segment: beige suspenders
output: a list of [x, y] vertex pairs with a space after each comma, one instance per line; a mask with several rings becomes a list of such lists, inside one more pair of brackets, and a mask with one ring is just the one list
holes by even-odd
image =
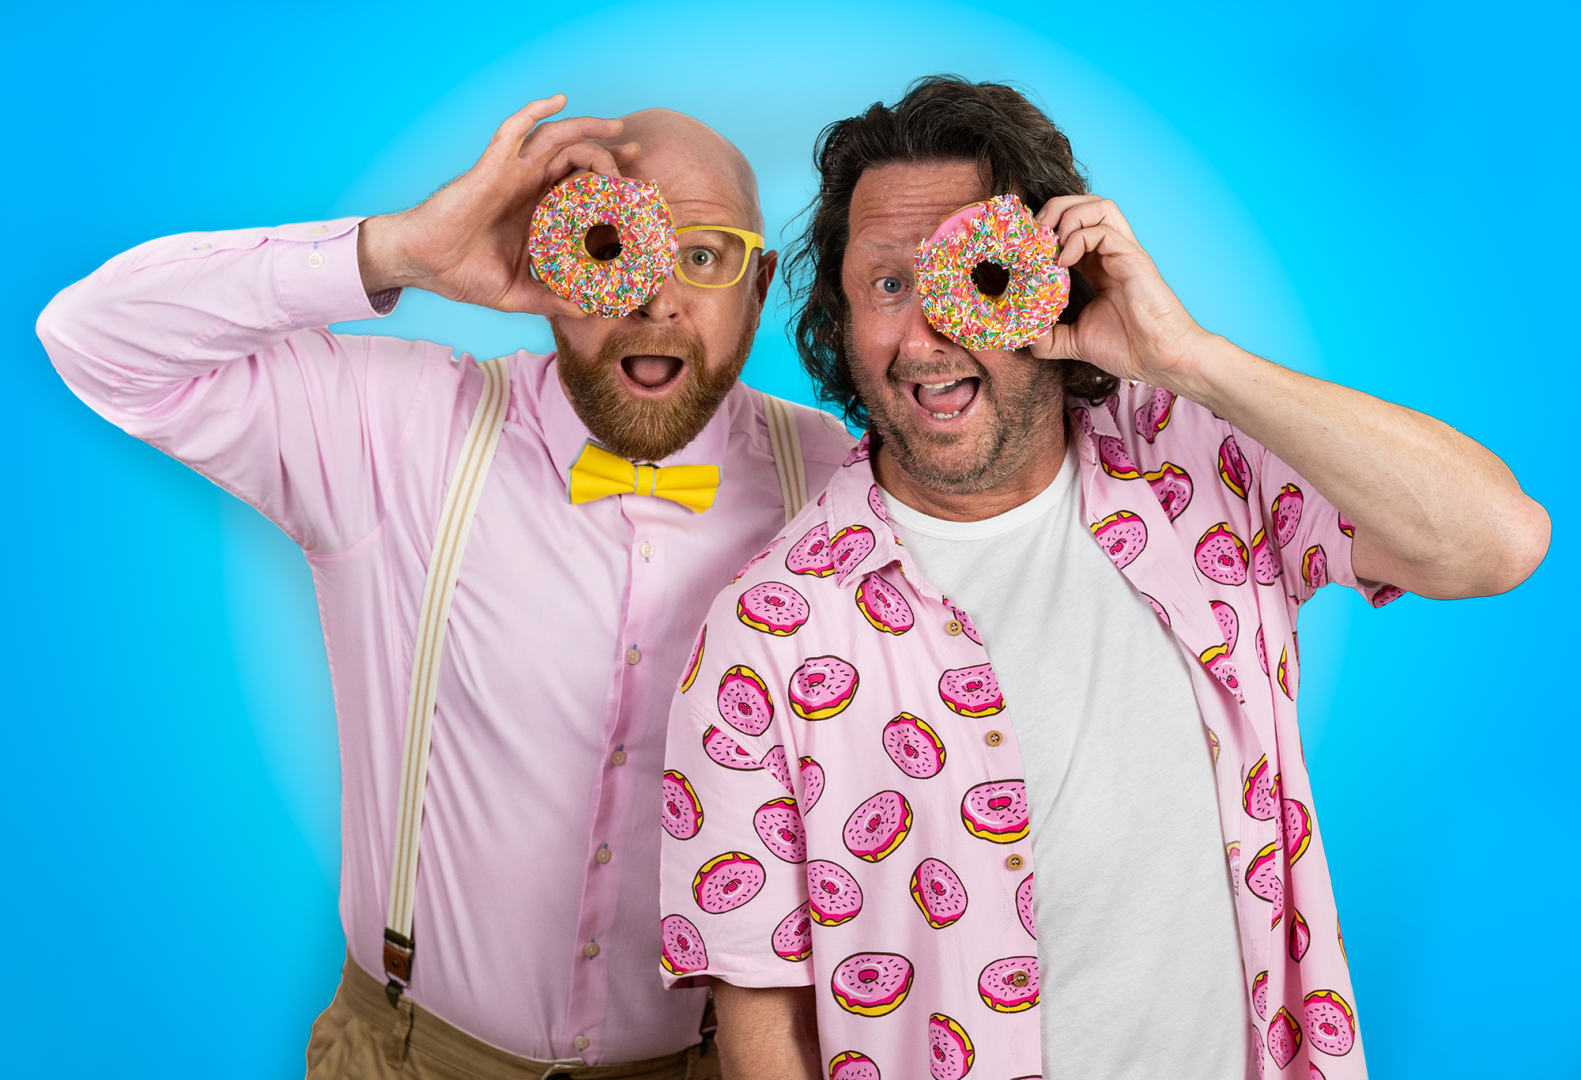
[[[462, 453], [445, 498], [424, 585], [416, 635], [401, 770], [400, 791], [383, 953], [387, 995], [394, 1006], [410, 981], [413, 961], [413, 906], [427, 770], [440, 665], [461, 559], [489, 467], [502, 431], [510, 396], [509, 366], [505, 357], [479, 364], [484, 374], [484, 389], [464, 441]], [[788, 523], [807, 501], [805, 470], [793, 406], [773, 396], [761, 395]]]

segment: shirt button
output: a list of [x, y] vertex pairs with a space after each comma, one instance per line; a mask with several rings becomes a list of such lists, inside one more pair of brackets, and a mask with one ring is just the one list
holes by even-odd
[[200, 251], [207, 250], [212, 246], [207, 242], [203, 242], [193, 247], [193, 250]]
[[611, 754], [610, 761], [613, 766], [623, 766], [627, 760], [627, 755], [623, 750], [617, 749]]
[[[596, 957], [600, 951], [600, 946], [595, 942], [590, 941], [584, 946], [583, 950], [584, 956], [590, 959]], [[1022, 981], [1016, 985], [1025, 985], [1025, 973], [1018, 972], [1022, 977]], [[1014, 979], [1014, 974], [1011, 979]]]
[[[1011, 983], [1018, 987], [1025, 987], [1029, 982], [1029, 974], [1025, 971], [1017, 970], [1011, 974], [1010, 979]], [[590, 948], [596, 948], [596, 946], [590, 946]]]
[[952, 618], [945, 625], [947, 633], [952, 636], [957, 636], [962, 633], [963, 627], [960, 621]]
[[1016, 871], [1022, 868], [1024, 860], [1019, 854], [1012, 854], [1006, 860], [1005, 864], [1009, 870]]
[[[606, 864], [612, 859], [612, 852], [606, 845], [599, 848], [595, 855], [595, 860], [600, 864]], [[1016, 866], [1019, 867], [1019, 857], [1014, 857], [1017, 861]]]
[[307, 259], [307, 265], [311, 268], [316, 269], [322, 267], [324, 260], [323, 255], [317, 252], [313, 252]]
[[1003, 737], [1002, 733], [996, 730], [991, 730], [986, 734], [985, 739], [988, 746], [995, 747], [999, 746], [1003, 742]]
[[311, 234], [317, 235], [327, 233], [328, 229], [327, 226], [319, 225], [310, 230]]
[[644, 558], [648, 558], [652, 556], [654, 552], [654, 545], [649, 541], [644, 541], [639, 548], [639, 552]]
[[628, 665], [635, 665], [639, 663], [641, 658], [641, 654], [639, 650], [635, 648], [631, 648], [625, 653], [625, 658]]
[[590, 1040], [586, 1036], [578, 1035], [572, 1041], [573, 1047], [578, 1050], [586, 1050], [590, 1044]]

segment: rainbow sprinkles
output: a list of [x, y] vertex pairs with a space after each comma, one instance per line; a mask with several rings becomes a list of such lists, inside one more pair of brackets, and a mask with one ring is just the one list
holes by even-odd
[[[651, 298], [676, 266], [678, 246], [667, 206], [656, 184], [589, 173], [574, 177], [551, 190], [536, 208], [529, 229], [529, 255], [533, 271], [551, 290], [599, 318], [619, 318], [635, 310]], [[614, 227], [619, 237], [612, 257], [601, 258], [588, 250], [589, 231], [601, 225]]]

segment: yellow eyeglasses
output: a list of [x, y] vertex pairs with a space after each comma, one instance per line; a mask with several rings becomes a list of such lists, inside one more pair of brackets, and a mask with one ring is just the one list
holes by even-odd
[[744, 277], [751, 251], [765, 249], [765, 237], [751, 231], [716, 225], [701, 225], [675, 229], [678, 245], [676, 275], [695, 287], [715, 289], [731, 287]]

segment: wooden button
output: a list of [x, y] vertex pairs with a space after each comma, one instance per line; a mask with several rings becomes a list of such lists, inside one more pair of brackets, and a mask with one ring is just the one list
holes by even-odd
[[1003, 737], [1002, 733], [996, 730], [991, 730], [986, 734], [985, 739], [986, 743], [992, 747], [998, 747], [1003, 741]]
[[[612, 853], [606, 844], [599, 849], [594, 856], [597, 863], [606, 864], [612, 859]], [[1012, 857], [1017, 859], [1017, 868], [1019, 865], [1019, 857]]]
[[1017, 854], [1012, 854], [1006, 860], [1006, 865], [1009, 870], [1016, 871], [1022, 868], [1023, 864], [1023, 858]]
[[623, 750], [617, 749], [611, 753], [610, 761], [613, 766], [623, 766], [627, 760], [627, 755]]
[[[600, 946], [595, 942], [589, 942], [583, 947], [583, 952], [586, 957], [590, 959], [596, 957], [600, 952]], [[1022, 981], [1016, 985], [1025, 985], [1025, 972], [1017, 972], [1016, 975], [1021, 976]], [[1011, 976], [1014, 981], [1015, 975]]]
[[639, 663], [641, 658], [641, 654], [639, 650], [635, 648], [631, 648], [625, 653], [625, 658], [628, 665], [635, 665]]
[[963, 630], [963, 626], [959, 620], [952, 618], [945, 625], [947, 633], [952, 636], [957, 636], [961, 634]]
[[[1017, 970], [1011, 974], [1010, 979], [1011, 983], [1018, 987], [1025, 987], [1029, 981], [1029, 974], [1025, 971]], [[596, 949], [596, 946], [590, 945], [589, 948]]]
[[578, 1050], [586, 1050], [590, 1044], [590, 1040], [585, 1035], [579, 1035], [573, 1038], [573, 1047]]

